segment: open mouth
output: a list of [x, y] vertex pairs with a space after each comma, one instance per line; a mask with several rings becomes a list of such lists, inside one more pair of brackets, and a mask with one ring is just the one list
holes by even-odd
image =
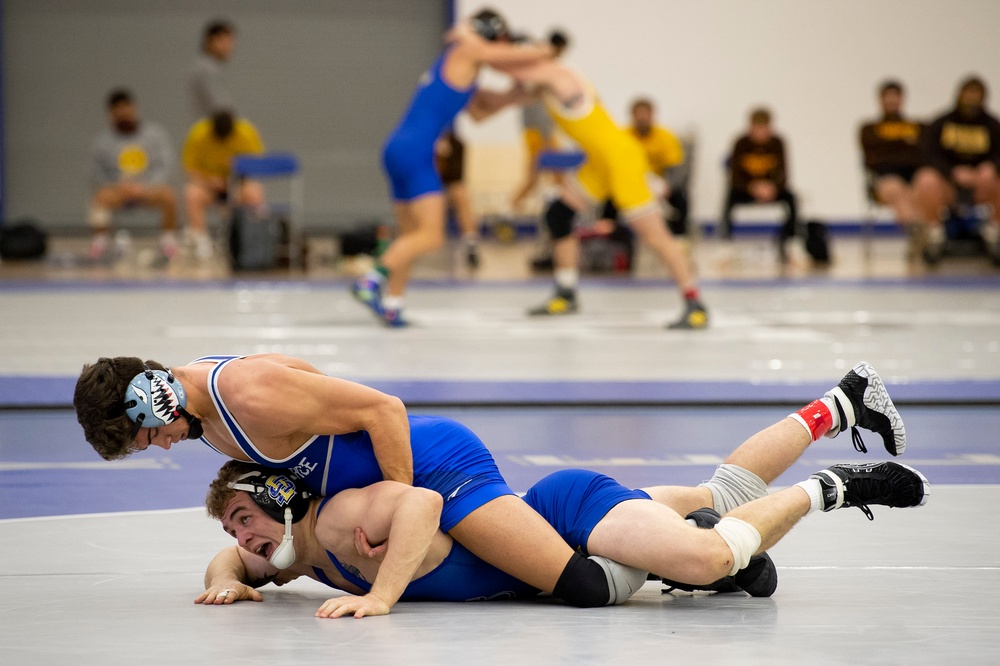
[[259, 546], [256, 550], [256, 554], [257, 554], [265, 559], [268, 559], [271, 553], [272, 549], [272, 544], [265, 542]]

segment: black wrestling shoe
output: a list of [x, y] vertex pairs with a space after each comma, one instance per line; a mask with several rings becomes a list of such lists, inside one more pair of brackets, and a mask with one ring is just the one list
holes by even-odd
[[930, 490], [928, 481], [920, 472], [907, 466], [892, 462], [863, 464], [839, 464], [811, 475], [810, 478], [819, 480], [822, 488], [822, 510], [826, 512], [843, 507], [858, 507], [870, 520], [874, 519], [869, 506], [875, 504], [898, 508], [922, 506], [927, 502]]
[[[691, 592], [698, 591], [707, 591], [721, 593], [729, 593], [742, 591], [754, 597], [770, 597], [777, 588], [777, 576], [776, 569], [769, 555], [765, 552], [750, 558], [748, 565], [732, 576], [728, 576], [708, 585], [698, 586], [662, 579], [666, 587], [662, 593], [668, 593], [675, 589]], [[688, 514], [685, 519], [694, 526], [704, 529], [712, 529], [721, 519], [721, 515], [712, 508], [704, 507]]]
[[687, 300], [685, 304], [685, 310], [681, 317], [676, 321], [666, 327], [671, 330], [698, 330], [707, 328], [709, 321], [709, 316], [706, 308], [698, 299]]
[[528, 310], [529, 316], [555, 316], [572, 314], [577, 312], [578, 308], [574, 290], [569, 290], [559, 289], [548, 301], [534, 308]]
[[888, 452], [894, 456], [900, 455], [905, 450], [906, 440], [904, 424], [889, 395], [879, 375], [871, 365], [865, 362], [860, 362], [840, 382], [838, 386], [827, 392], [826, 396], [832, 397], [836, 404], [839, 414], [840, 424], [839, 430], [827, 432], [827, 437], [834, 437], [850, 427], [855, 449], [863, 454], [868, 452], [858, 430], [858, 426], [880, 435]]
[[775, 565], [766, 551], [750, 558], [748, 565], [736, 573], [732, 578], [737, 586], [752, 597], [771, 597], [776, 590], [778, 581]]
[[675, 590], [690, 592], [702, 591], [720, 593], [727, 593], [744, 592], [753, 597], [770, 597], [776, 590], [778, 580], [775, 565], [766, 552], [751, 558], [747, 567], [739, 571], [733, 576], [728, 576], [707, 585], [693, 585], [665, 579], [660, 579], [664, 585], [663, 594], [668, 594]]

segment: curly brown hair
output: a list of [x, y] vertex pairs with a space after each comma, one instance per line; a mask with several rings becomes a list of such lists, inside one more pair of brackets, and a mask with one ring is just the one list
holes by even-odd
[[215, 480], [211, 482], [205, 501], [206, 508], [209, 516], [218, 520], [222, 519], [226, 507], [238, 491], [228, 487], [229, 483], [245, 473], [261, 469], [260, 465], [246, 461], [230, 460], [221, 467]]
[[[79, 423], [83, 428], [86, 439], [105, 460], [121, 459], [132, 453], [132, 422], [125, 413], [124, 398], [128, 383], [144, 369], [143, 361], [136, 357], [101, 357], [96, 363], [84, 365], [76, 384], [73, 401]], [[155, 361], [148, 360], [144, 363], [153, 369], [166, 370], [163, 365]]]

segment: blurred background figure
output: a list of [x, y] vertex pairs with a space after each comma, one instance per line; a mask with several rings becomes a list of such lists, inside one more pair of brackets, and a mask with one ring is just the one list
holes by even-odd
[[654, 102], [647, 98], [640, 98], [633, 102], [631, 109], [631, 123], [629, 130], [642, 146], [648, 158], [652, 172], [664, 180], [662, 198], [670, 205], [672, 212], [668, 221], [672, 233], [678, 236], [686, 235], [689, 204], [686, 190], [680, 181], [679, 172], [686, 159], [685, 151], [681, 142], [672, 131], [656, 122]]
[[234, 117], [230, 111], [223, 110], [199, 121], [191, 128], [183, 148], [183, 163], [187, 178], [185, 193], [189, 238], [199, 259], [210, 259], [214, 252], [207, 230], [206, 215], [208, 208], [214, 205], [260, 209], [264, 204], [264, 190], [260, 182], [250, 179], [243, 179], [235, 184], [236, 192], [231, 191], [232, 158], [242, 155], [263, 154], [264, 147], [257, 130], [249, 120]]
[[1000, 228], [998, 218], [1000, 211], [1000, 122], [985, 109], [986, 89], [984, 81], [975, 75], [961, 81], [954, 108], [929, 124], [925, 136], [926, 166], [917, 173], [914, 185], [917, 206], [921, 221], [926, 225], [927, 235], [924, 257], [930, 264], [938, 261], [943, 253], [946, 236], [942, 211], [949, 211], [957, 205], [967, 207], [973, 204], [990, 204], [989, 218], [977, 227], [994, 262], [1000, 260]]
[[160, 211], [162, 231], [159, 244], [164, 259], [174, 259], [178, 245], [175, 233], [177, 204], [175, 193], [169, 182], [175, 161], [173, 150], [166, 132], [158, 123], [141, 121], [136, 103], [131, 92], [123, 87], [110, 92], [106, 102], [109, 126], [95, 138], [92, 149], [91, 178], [93, 191], [88, 218], [93, 234], [90, 249], [91, 260], [99, 261], [105, 258], [108, 251], [113, 212], [124, 208], [141, 207], [155, 208]]
[[891, 208], [897, 223], [904, 225], [913, 225], [918, 219], [912, 184], [917, 171], [925, 162], [921, 143], [922, 123], [906, 118], [903, 111], [905, 96], [903, 85], [899, 81], [891, 80], [883, 83], [879, 89], [879, 100], [881, 115], [878, 119], [863, 125], [860, 131], [860, 142], [863, 153], [870, 199], [874, 202]]
[[226, 66], [232, 55], [235, 45], [236, 30], [233, 24], [221, 19], [210, 22], [204, 29], [200, 54], [194, 66], [189, 82], [192, 112], [195, 119], [201, 119], [223, 109], [235, 112], [236, 108], [226, 77]]
[[753, 110], [750, 115], [748, 132], [736, 141], [729, 158], [729, 188], [724, 207], [722, 219], [722, 238], [732, 239], [732, 211], [737, 204], [767, 203], [780, 202], [786, 206], [786, 217], [778, 235], [779, 257], [783, 263], [787, 261], [785, 242], [796, 234], [798, 223], [796, 197], [787, 186], [787, 164], [784, 140], [773, 132], [771, 110], [762, 107]]
[[[539, 156], [546, 151], [558, 150], [558, 143], [555, 136], [556, 128], [555, 123], [542, 101], [539, 99], [531, 103], [524, 105], [521, 109], [522, 136], [527, 156], [525, 181], [516, 191], [512, 199], [512, 207], [516, 213], [522, 210], [525, 202], [539, 186], [541, 175], [539, 164]], [[551, 31], [548, 40], [553, 49], [553, 57], [560, 57], [569, 47], [569, 37], [561, 31]], [[562, 185], [562, 173], [553, 173], [556, 184]], [[522, 43], [528, 39], [522, 35], [514, 40]]]
[[435, 153], [438, 171], [444, 186], [448, 208], [452, 212], [462, 238], [463, 250], [466, 265], [473, 270], [479, 266], [480, 260], [478, 249], [479, 232], [468, 189], [464, 181], [465, 145], [456, 135], [454, 126], [450, 126], [438, 139], [435, 145]]

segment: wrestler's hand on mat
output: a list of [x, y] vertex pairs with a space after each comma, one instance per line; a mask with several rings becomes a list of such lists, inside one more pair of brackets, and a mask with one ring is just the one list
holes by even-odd
[[388, 547], [386, 542], [373, 546], [369, 543], [366, 535], [360, 527], [356, 527], [354, 537], [354, 544], [359, 555], [380, 562], [384, 559]]
[[223, 583], [214, 583], [204, 592], [195, 599], [195, 603], [214, 605], [231, 604], [238, 600], [263, 601], [263, 597], [256, 589], [234, 580]]
[[373, 594], [362, 596], [347, 595], [328, 599], [315, 613], [315, 617], [326, 618], [337, 618], [353, 613], [354, 618], [361, 618], [367, 616], [387, 615], [390, 611], [389, 605]]

